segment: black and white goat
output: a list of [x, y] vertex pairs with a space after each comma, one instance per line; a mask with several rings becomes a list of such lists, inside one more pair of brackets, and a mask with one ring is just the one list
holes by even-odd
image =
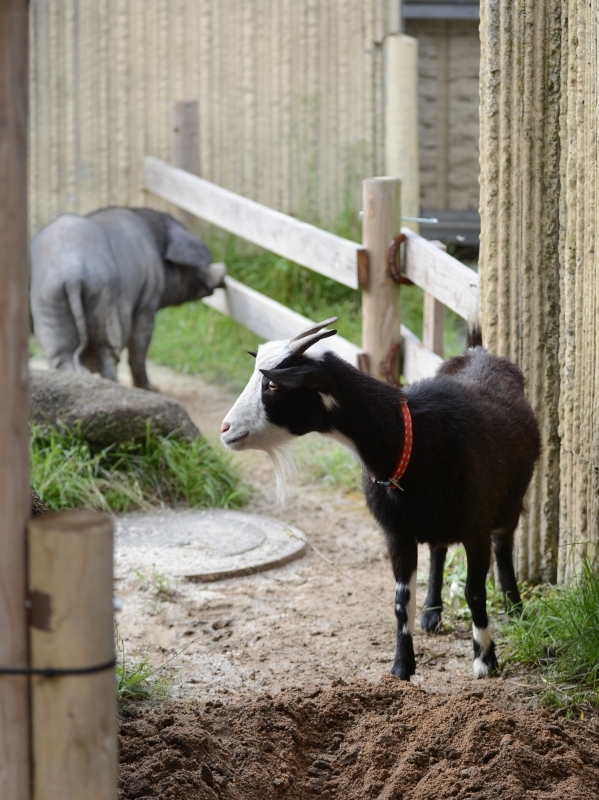
[[391, 673], [407, 681], [415, 671], [413, 641], [418, 543], [428, 543], [431, 551], [429, 589], [421, 624], [429, 633], [438, 626], [441, 614], [441, 583], [447, 544], [463, 543], [467, 556], [466, 598], [473, 617], [474, 676], [483, 677], [497, 671], [495, 648], [488, 627], [485, 582], [493, 549], [496, 558], [502, 590], [513, 605], [521, 602], [512, 562], [513, 536], [541, 444], [535, 416], [523, 392], [524, 380], [518, 368], [507, 359], [489, 354], [483, 347], [480, 328], [469, 330], [467, 352], [444, 363], [435, 376], [401, 390], [362, 373], [317, 343], [337, 332], [325, 329], [335, 318], [321, 323], [288, 341], [267, 342], [258, 349], [254, 375], [222, 423], [222, 441], [230, 450], [264, 449], [273, 459], [279, 485], [285, 480], [284, 445], [293, 438], [315, 430], [344, 444], [359, 458], [364, 470], [364, 490], [368, 506], [385, 533], [396, 584], [397, 648]]

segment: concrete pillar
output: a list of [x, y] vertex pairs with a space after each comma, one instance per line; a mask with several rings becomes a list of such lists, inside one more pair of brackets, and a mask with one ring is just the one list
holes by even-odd
[[538, 463], [517, 534], [515, 560], [520, 580], [554, 580], [557, 573], [559, 516], [560, 452], [558, 409], [560, 388], [560, 275], [559, 264], [560, 148], [560, 52], [562, 31], [561, 0], [515, 0], [510, 4], [497, 0], [481, 0], [481, 156], [481, 246], [480, 261], [481, 317], [484, 339], [491, 351], [511, 357], [523, 370], [527, 384], [527, 394], [534, 406], [542, 433], [542, 454]]

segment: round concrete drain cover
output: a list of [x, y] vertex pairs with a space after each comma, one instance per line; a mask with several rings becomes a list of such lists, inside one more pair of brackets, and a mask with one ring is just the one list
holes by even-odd
[[244, 575], [280, 566], [303, 555], [306, 549], [305, 536], [299, 529], [270, 518], [232, 511], [195, 511], [123, 515], [115, 520], [117, 566], [119, 571], [131, 568], [141, 571], [154, 568], [160, 573], [197, 581], [213, 581], [225, 578]]

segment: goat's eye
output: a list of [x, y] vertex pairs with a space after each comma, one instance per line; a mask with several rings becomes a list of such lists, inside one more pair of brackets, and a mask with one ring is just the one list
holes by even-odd
[[276, 391], [279, 389], [279, 385], [275, 382], [271, 380], [269, 380], [267, 385], [269, 390], [272, 391]]

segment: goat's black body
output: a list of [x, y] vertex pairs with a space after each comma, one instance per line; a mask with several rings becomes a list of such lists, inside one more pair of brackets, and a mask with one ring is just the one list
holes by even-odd
[[[404, 392], [362, 373], [329, 352], [319, 359], [291, 355], [273, 369], [263, 370], [262, 401], [269, 421], [299, 436], [312, 430], [342, 434], [357, 450], [364, 466], [364, 490], [368, 506], [385, 533], [396, 581], [397, 651], [392, 673], [407, 680], [416, 668], [411, 635], [418, 542], [431, 546], [431, 579], [422, 625], [427, 631], [435, 630], [440, 620], [442, 570], [448, 544], [463, 542], [468, 558], [466, 597], [472, 612], [476, 675], [492, 674], [496, 667], [494, 648], [488, 629], [484, 583], [494, 549], [502, 587], [512, 604], [520, 601], [512, 561], [513, 534], [523, 507], [523, 501], [541, 445], [535, 416], [524, 394], [524, 381], [518, 368], [505, 358], [493, 356], [480, 346], [480, 330], [470, 332], [470, 347], [463, 355], [445, 362], [434, 377], [410, 386]], [[404, 432], [399, 400], [403, 392], [407, 398], [413, 426], [413, 453], [398, 490], [371, 482], [371, 475], [383, 482], [390, 477], [403, 447]]]

